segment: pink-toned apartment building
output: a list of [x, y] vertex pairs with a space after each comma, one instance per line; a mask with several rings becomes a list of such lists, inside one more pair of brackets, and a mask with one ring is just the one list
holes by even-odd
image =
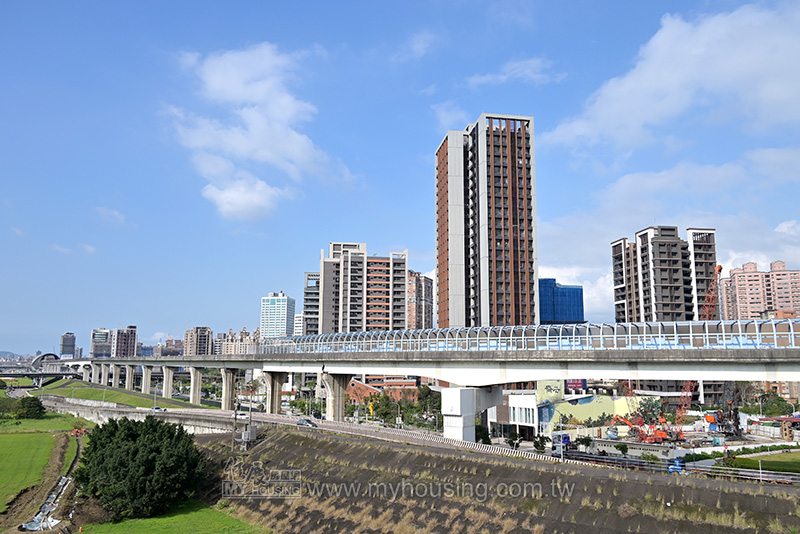
[[770, 264], [770, 272], [759, 272], [756, 262], [745, 263], [742, 268], [731, 269], [729, 277], [720, 280], [720, 298], [722, 305], [722, 318], [726, 320], [736, 320], [759, 319], [768, 317], [770, 312], [785, 311], [800, 312], [800, 270], [787, 271], [785, 261], [775, 261]]

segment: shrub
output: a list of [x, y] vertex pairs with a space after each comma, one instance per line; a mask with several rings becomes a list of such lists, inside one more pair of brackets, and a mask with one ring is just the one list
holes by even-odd
[[144, 421], [112, 420], [93, 431], [83, 456], [81, 466], [75, 471], [75, 479], [88, 493], [97, 497], [104, 508], [109, 511], [114, 519], [133, 517], [147, 517], [164, 512], [173, 505], [189, 498], [204, 480], [204, 462], [191, 437], [181, 426], [162, 422], [149, 415]]

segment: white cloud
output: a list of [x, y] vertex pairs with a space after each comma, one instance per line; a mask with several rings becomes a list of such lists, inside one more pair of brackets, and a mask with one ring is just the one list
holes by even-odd
[[299, 127], [311, 120], [317, 110], [313, 105], [296, 97], [287, 86], [295, 78], [302, 59], [319, 50], [284, 54], [272, 43], [262, 43], [246, 49], [218, 52], [205, 56], [195, 53], [184, 53], [180, 58], [182, 65], [196, 75], [201, 87], [201, 94], [229, 115], [225, 120], [196, 114], [179, 108], [170, 108], [179, 142], [192, 151], [193, 166], [212, 183], [203, 188], [203, 196], [214, 202], [222, 215], [232, 219], [256, 220], [269, 215], [276, 207], [280, 198], [289, 198], [288, 189], [269, 184], [256, 174], [270, 174], [270, 181], [280, 180], [285, 176], [299, 182], [306, 175], [343, 181], [353, 180], [349, 170], [316, 146], [310, 138], [299, 131]]
[[106, 222], [112, 225], [119, 226], [124, 225], [126, 221], [125, 216], [121, 213], [119, 211], [104, 207], [97, 207], [93, 210]]
[[418, 91], [418, 94], [425, 96], [432, 96], [436, 93], [437, 87], [438, 86], [434, 83]]
[[466, 112], [451, 101], [447, 101], [431, 106], [438, 122], [438, 130], [443, 131], [455, 129], [459, 130], [463, 129], [469, 122], [469, 116]]
[[560, 73], [552, 74], [548, 72], [553, 62], [541, 57], [535, 57], [526, 59], [506, 62], [498, 73], [475, 75], [467, 79], [468, 86], [476, 87], [482, 85], [495, 85], [515, 81], [537, 85], [541, 85], [562, 80], [566, 74]]
[[430, 47], [436, 40], [436, 35], [429, 31], [421, 31], [411, 35], [406, 43], [402, 46], [401, 50], [396, 53], [392, 57], [392, 61], [398, 62], [412, 60], [417, 60], [423, 57], [428, 51]]
[[71, 254], [72, 251], [68, 248], [61, 246], [57, 244], [53, 244], [52, 247], [53, 250], [62, 254]]
[[10, 229], [17, 237], [21, 238], [25, 236], [25, 235], [24, 231], [19, 228], [15, 227], [11, 227]]
[[88, 244], [81, 243], [80, 246], [87, 254], [92, 254], [96, 253], [97, 249], [94, 247]]
[[241, 219], [254, 221], [262, 218], [273, 211], [278, 201], [283, 198], [291, 198], [290, 194], [285, 190], [273, 187], [260, 180], [251, 177], [231, 180], [222, 188], [209, 184], [203, 188], [202, 195], [216, 205], [218, 210], [223, 217], [233, 219]]
[[158, 331], [148, 338], [144, 339], [149, 342], [152, 343], [157, 343], [161, 341], [165, 340], [169, 338], [169, 334], [165, 332]]
[[800, 3], [784, 1], [773, 9], [749, 4], [731, 12], [685, 21], [680, 16], [664, 15], [660, 30], [641, 48], [634, 67], [630, 71], [603, 84], [588, 100], [582, 113], [561, 123], [556, 129], [542, 135], [541, 142], [571, 145], [608, 141], [619, 147], [635, 147], [652, 143], [658, 136], [657, 128], [689, 113], [714, 112], [715, 120], [746, 120], [749, 128], [764, 129], [783, 124], [797, 124], [800, 120], [800, 73], [796, 58], [800, 56]]
[[776, 232], [786, 234], [793, 236], [800, 236], [800, 223], [796, 220], [788, 220], [780, 223], [777, 226], [774, 230]]

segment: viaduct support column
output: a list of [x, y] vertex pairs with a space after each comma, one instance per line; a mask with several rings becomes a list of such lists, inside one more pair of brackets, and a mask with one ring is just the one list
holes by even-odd
[[326, 419], [330, 421], [344, 421], [345, 414], [346, 392], [347, 387], [350, 381], [351, 375], [332, 374], [328, 373], [322, 373], [322, 380], [326, 388], [326, 393], [327, 397], [326, 404]]
[[173, 386], [174, 373], [175, 367], [162, 366], [163, 374], [162, 397], [167, 398], [172, 398]]
[[262, 375], [264, 379], [265, 400], [264, 404], [266, 413], [277, 414], [281, 412], [282, 388], [287, 378], [287, 373], [283, 372], [264, 372]]
[[81, 367], [82, 375], [82, 380], [85, 382], [90, 382], [91, 380], [91, 366], [87, 366], [85, 365]]
[[152, 370], [152, 366], [143, 365], [142, 369], [141, 392], [144, 394], [149, 395], [150, 391], [151, 383]]
[[235, 369], [221, 369], [222, 383], [222, 392], [221, 409], [226, 410], [234, 410], [235, 380]]
[[91, 383], [97, 384], [101, 383], [101, 365], [95, 363], [91, 363]]
[[475, 442], [475, 417], [477, 413], [490, 407], [499, 405], [503, 403], [502, 392], [502, 387], [494, 387], [472, 388], [468, 387], [448, 388], [442, 390], [443, 437], [471, 442]]
[[201, 400], [202, 368], [194, 367], [189, 367], [190, 377], [190, 383], [189, 402], [192, 404], [201, 405]]
[[125, 389], [132, 391], [134, 390], [134, 384], [135, 366], [131, 365], [125, 365]]
[[112, 372], [112, 388], [120, 388], [120, 376], [121, 366], [117, 364], [111, 364]]
[[108, 386], [109, 382], [109, 373], [111, 365], [109, 364], [102, 364], [102, 375], [101, 382], [104, 387]]

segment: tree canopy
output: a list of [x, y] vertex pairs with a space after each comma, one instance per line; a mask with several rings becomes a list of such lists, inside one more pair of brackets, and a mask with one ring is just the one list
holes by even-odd
[[88, 493], [97, 497], [102, 505], [117, 519], [132, 517], [147, 517], [164, 512], [173, 505], [190, 497], [203, 481], [205, 476], [203, 456], [196, 447], [191, 436], [180, 426], [160, 421], [149, 415], [144, 421], [132, 421], [126, 418], [111, 421], [93, 430], [82, 458], [82, 465], [75, 471], [75, 479]]

